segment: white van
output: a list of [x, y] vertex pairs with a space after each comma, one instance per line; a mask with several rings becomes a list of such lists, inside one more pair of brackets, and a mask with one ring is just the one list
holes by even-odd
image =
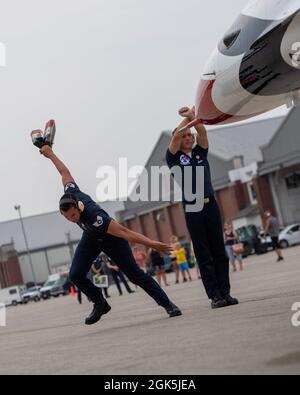
[[4, 289], [0, 289], [0, 303], [4, 304], [6, 306], [12, 306], [10, 305], [16, 306], [23, 303], [23, 294], [24, 294], [26, 290], [26, 286], [13, 286], [15, 287], [11, 287]]

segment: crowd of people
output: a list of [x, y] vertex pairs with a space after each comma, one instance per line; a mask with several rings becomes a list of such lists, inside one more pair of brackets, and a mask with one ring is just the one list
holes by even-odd
[[[167, 277], [167, 272], [175, 273], [175, 284], [180, 284], [180, 277], [183, 283], [193, 281], [191, 269], [196, 267], [198, 279], [201, 279], [200, 271], [194, 254], [192, 244], [187, 249], [187, 244], [181, 244], [176, 236], [172, 236], [170, 241], [174, 248], [174, 252], [171, 256], [171, 264], [168, 264], [170, 258], [160, 253], [153, 249], [146, 251], [135, 246], [132, 250], [135, 259], [138, 265], [144, 272], [149, 273], [155, 276], [160, 286], [170, 286]], [[104, 285], [98, 285], [102, 289], [106, 298], [111, 298], [108, 291], [110, 284], [115, 284], [120, 296], [124, 295], [123, 294], [122, 284], [128, 294], [136, 293], [131, 287], [128, 280], [124, 274], [114, 262], [105, 254], [101, 253], [94, 262], [87, 276], [90, 281], [95, 284], [97, 283], [101, 284], [101, 281], [95, 281], [100, 278], [105, 276], [109, 279]], [[81, 305], [82, 297], [81, 292], [78, 292], [78, 300]]]
[[[133, 250], [134, 256], [139, 266], [144, 270], [148, 269], [149, 272], [155, 273], [158, 283], [161, 285], [169, 286], [166, 271], [174, 272], [175, 276], [175, 284], [179, 284], [181, 279], [185, 283], [189, 281], [193, 281], [191, 269], [196, 267], [198, 279], [202, 279], [198, 263], [194, 252], [193, 243], [181, 243], [177, 236], [172, 236], [169, 241], [173, 248], [173, 252], [171, 256], [171, 267], [168, 267], [167, 258], [154, 250], [150, 250], [148, 254], [136, 247]], [[239, 240], [239, 236], [231, 223], [227, 222], [224, 226], [224, 241], [227, 255], [232, 266], [232, 272], [244, 271], [244, 266], [243, 255], [245, 251], [244, 244]], [[278, 238], [280, 231], [280, 227], [277, 219], [268, 210], [264, 215], [264, 239], [271, 236], [273, 250], [275, 251], [278, 257], [278, 262], [283, 261], [283, 253], [280, 247]]]
[[[233, 273], [238, 271], [237, 262], [241, 271], [244, 271], [243, 254], [245, 250], [243, 243], [240, 243], [238, 233], [234, 229], [231, 223], [226, 223], [224, 229], [224, 235], [226, 251], [233, 269]], [[279, 241], [280, 229], [280, 225], [278, 220], [270, 211], [266, 211], [263, 218], [264, 226], [263, 239], [266, 240], [270, 237], [273, 250], [276, 252], [277, 258], [277, 262], [284, 262], [283, 252]]]

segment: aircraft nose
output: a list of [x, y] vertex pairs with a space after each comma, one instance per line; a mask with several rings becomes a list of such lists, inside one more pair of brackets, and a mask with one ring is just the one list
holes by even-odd
[[211, 125], [221, 123], [227, 120], [232, 117], [232, 115], [226, 114], [219, 110], [216, 106], [213, 99], [213, 88], [216, 81], [215, 79], [205, 80], [201, 79], [198, 89], [197, 93], [196, 104], [196, 117], [204, 124]]

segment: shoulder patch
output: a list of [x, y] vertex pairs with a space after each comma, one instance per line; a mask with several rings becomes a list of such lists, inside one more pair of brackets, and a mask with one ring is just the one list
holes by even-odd
[[73, 183], [68, 183], [67, 185], [66, 183], [65, 190], [66, 191], [70, 188], [71, 188], [75, 189], [76, 187], [77, 186]]
[[102, 217], [101, 216], [97, 216], [97, 221], [92, 225], [97, 228], [101, 227], [104, 223], [104, 221]]

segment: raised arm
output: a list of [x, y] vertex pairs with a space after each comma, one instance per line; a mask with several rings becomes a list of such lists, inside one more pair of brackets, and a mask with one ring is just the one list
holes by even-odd
[[60, 174], [62, 178], [62, 182], [64, 186], [68, 184], [69, 183], [75, 183], [75, 181], [72, 176], [69, 170], [65, 165], [54, 153], [51, 147], [46, 145], [41, 148], [41, 154], [52, 161], [52, 162]]
[[130, 230], [129, 229], [114, 221], [112, 221], [109, 226], [108, 230], [108, 234], [117, 237], [122, 238], [130, 242], [130, 243], [134, 243], [146, 246], [147, 248], [151, 248], [160, 252], [167, 255], [170, 255], [172, 251], [172, 247], [166, 244], [154, 241], [140, 234]]
[[[195, 126], [195, 128], [197, 132], [197, 144], [204, 149], [208, 149], [209, 148], [209, 144], [207, 131], [206, 127], [202, 124], [199, 124]], [[185, 122], [187, 119], [188, 123], [192, 122], [195, 118], [195, 108], [190, 109], [189, 107], [185, 107], [179, 110], [179, 115], [185, 118]]]
[[202, 124], [199, 124], [195, 126], [195, 128], [197, 132], [197, 144], [204, 149], [209, 149], [209, 143], [207, 131], [206, 127]]
[[185, 119], [184, 119], [176, 129], [173, 135], [172, 141], [171, 142], [169, 146], [169, 150], [174, 156], [180, 149], [181, 145], [183, 136], [186, 130], [187, 129], [184, 129], [188, 124], [190, 122], [187, 118]]

